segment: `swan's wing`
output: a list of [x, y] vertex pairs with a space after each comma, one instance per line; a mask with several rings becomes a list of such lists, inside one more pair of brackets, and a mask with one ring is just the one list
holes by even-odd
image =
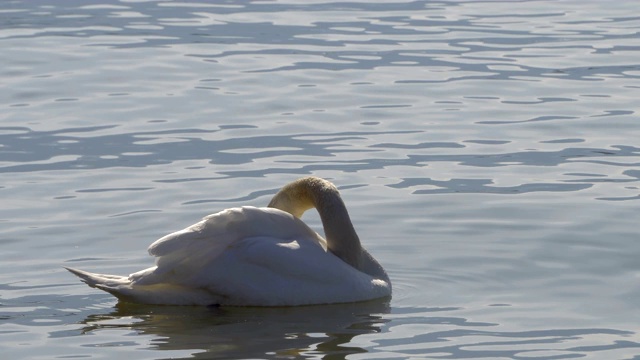
[[[299, 219], [286, 212], [272, 208], [258, 208], [246, 206], [246, 207], [228, 209], [208, 216], [201, 221], [182, 230], [167, 235], [152, 243], [148, 249], [150, 254], [159, 257], [168, 255], [195, 244], [200, 244], [204, 241], [211, 242], [225, 246], [232, 242], [239, 237], [243, 238], [263, 235], [281, 238], [287, 238], [301, 234], [316, 233]], [[317, 239], [326, 249], [326, 244], [322, 238]]]
[[315, 239], [318, 245], [326, 247], [325, 241], [300, 220], [287, 213], [277, 209], [267, 208], [243, 207], [229, 209], [207, 216], [201, 221], [184, 229], [165, 236], [153, 243], [148, 250], [150, 254], [156, 256], [156, 267], [131, 274], [130, 279], [134, 282], [141, 284], [150, 284], [162, 282], [189, 282], [189, 278], [198, 273], [209, 264], [213, 263], [226, 251], [236, 243], [244, 239], [253, 237], [264, 236], [280, 239], [287, 239], [299, 236]]
[[223, 249], [232, 239], [222, 237], [227, 232], [226, 226], [242, 219], [244, 209], [236, 208], [222, 211], [218, 213], [207, 216], [203, 220], [184, 229], [167, 235], [157, 240], [149, 246], [148, 251], [153, 256], [160, 257], [174, 255], [181, 253], [195, 245], [200, 245], [206, 241], [210, 247], [220, 245]]
[[235, 305], [264, 305], [271, 306], [347, 302], [371, 299], [379, 296], [371, 277], [355, 269], [320, 246], [313, 238], [302, 236], [287, 240], [270, 237], [258, 237], [248, 238], [238, 242], [221, 255], [218, 262], [212, 264], [193, 279], [193, 286], [207, 288], [214, 293], [221, 294]]

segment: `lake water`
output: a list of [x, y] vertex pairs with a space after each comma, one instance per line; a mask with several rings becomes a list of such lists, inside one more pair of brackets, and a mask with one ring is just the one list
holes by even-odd
[[[126, 359], [206, 358], [449, 359], [640, 359], [640, 123], [640, 22], [638, 1], [348, 1], [307, 0], [211, 2], [146, 1], [6, 0], [0, 9], [0, 344], [5, 359], [121, 358]], [[70, 266], [103, 273], [126, 274], [154, 264], [145, 248], [157, 238], [191, 224], [207, 214], [238, 205], [264, 206], [281, 185], [307, 174], [325, 177], [339, 186], [363, 243], [388, 271], [395, 287], [391, 301], [296, 308], [210, 308], [118, 305], [113, 297], [84, 285], [61, 267]], [[318, 215], [307, 214], [304, 219], [320, 231]]]

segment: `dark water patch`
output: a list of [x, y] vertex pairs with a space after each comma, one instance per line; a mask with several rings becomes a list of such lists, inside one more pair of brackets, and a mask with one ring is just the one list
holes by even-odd
[[503, 194], [519, 194], [544, 191], [551, 192], [580, 191], [591, 187], [593, 184], [573, 184], [551, 183], [535, 183], [523, 184], [515, 186], [507, 186], [499, 187], [490, 185], [494, 183], [492, 179], [453, 179], [444, 181], [427, 178], [405, 178], [399, 183], [387, 186], [394, 188], [411, 188], [421, 186], [431, 186], [435, 189], [420, 189], [412, 191], [415, 194], [436, 194], [459, 193], [480, 193]]
[[403, 149], [418, 149], [441, 148], [464, 148], [464, 145], [453, 142], [425, 142], [417, 144], [410, 144], [388, 143], [382, 143], [369, 146], [375, 148]]
[[377, 109], [396, 108], [401, 108], [412, 107], [412, 105], [408, 104], [390, 104], [386, 105], [364, 105], [359, 108], [364, 109]]
[[571, 143], [580, 143], [585, 141], [584, 139], [574, 138], [568, 138], [566, 139], [558, 139], [554, 140], [540, 141], [540, 143], [558, 144]]
[[140, 191], [151, 190], [155, 188], [149, 187], [124, 187], [122, 188], [104, 188], [86, 189], [82, 189], [76, 190], [76, 192], [81, 193], [94, 193], [109, 192], [130, 191]]
[[536, 100], [530, 101], [522, 101], [506, 100], [500, 101], [505, 104], [527, 105], [531, 105], [547, 103], [556, 102], [572, 102], [577, 101], [576, 99], [568, 98], [561, 98], [545, 97], [541, 97]]
[[602, 197], [596, 198], [597, 200], [614, 201], [625, 201], [636, 200], [640, 200], [640, 194], [635, 196], [621, 197]]
[[154, 182], [163, 183], [175, 183], [190, 182], [205, 181], [209, 181], [223, 178], [225, 177], [190, 177], [186, 178], [166, 179], [157, 180], [154, 180]]
[[629, 110], [605, 110], [603, 114], [592, 115], [589, 117], [599, 117], [614, 116], [618, 116], [631, 115], [635, 113], [635, 111]]
[[[347, 147], [335, 148], [339, 144], [376, 135], [414, 133], [418, 131], [380, 132], [342, 132], [321, 134], [261, 135], [250, 137], [229, 137], [218, 140], [206, 140], [193, 135], [209, 134], [230, 129], [225, 127], [218, 130], [187, 129], [88, 136], [84, 134], [112, 128], [111, 126], [95, 127], [64, 129], [49, 131], [37, 131], [26, 128], [0, 128], [10, 133], [0, 134], [0, 141], [4, 146], [0, 156], [0, 161], [17, 164], [0, 167], [0, 172], [24, 172], [56, 170], [92, 169], [116, 167], [143, 167], [169, 163], [182, 160], [207, 159], [214, 164], [239, 164], [250, 163], [257, 159], [265, 158], [295, 156], [307, 156], [311, 158], [332, 157], [339, 153], [360, 152], [366, 151]], [[43, 162], [62, 156], [73, 156], [72, 160], [65, 159], [59, 161]], [[83, 133], [82, 138], [69, 135], [76, 132]], [[233, 150], [253, 150], [247, 153]]]
[[514, 124], [518, 124], [536, 122], [548, 121], [565, 120], [569, 120], [578, 119], [578, 117], [574, 116], [545, 115], [543, 116], [539, 116], [532, 118], [524, 120], [507, 120], [501, 121], [503, 120], [479, 121], [475, 123], [480, 124], [493, 125]]
[[471, 143], [485, 145], [502, 145], [506, 144], [511, 143], [511, 141], [505, 140], [464, 140], [463, 142], [467, 143]]

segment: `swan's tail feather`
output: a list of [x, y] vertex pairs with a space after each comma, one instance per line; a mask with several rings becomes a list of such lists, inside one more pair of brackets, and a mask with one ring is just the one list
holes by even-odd
[[92, 287], [100, 288], [105, 287], [113, 287], [118, 286], [127, 285], [131, 283], [128, 277], [113, 275], [92, 273], [85, 271], [72, 268], [66, 267], [64, 268], [80, 278], [84, 282], [88, 285]]
[[135, 301], [136, 296], [132, 296], [135, 291], [132, 286], [131, 282], [128, 277], [115, 275], [101, 274], [94, 273], [72, 268], [66, 267], [64, 268], [77, 276], [84, 282], [91, 287], [93, 287], [107, 292], [115, 296], [119, 299], [125, 301]]
[[203, 288], [190, 289], [179, 285], [162, 283], [150, 285], [144, 285], [134, 284], [129, 277], [123, 276], [100, 274], [92, 273], [72, 268], [64, 267], [69, 271], [80, 278], [84, 282], [91, 287], [97, 288], [113, 295], [122, 301], [129, 302], [151, 304], [182, 305], [208, 305], [215, 304], [220, 302], [220, 296], [213, 293]]

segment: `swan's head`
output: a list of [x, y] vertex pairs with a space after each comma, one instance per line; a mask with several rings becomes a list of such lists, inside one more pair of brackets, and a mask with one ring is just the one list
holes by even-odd
[[320, 178], [314, 177], [304, 177], [285, 185], [272, 199], [268, 205], [268, 207], [276, 208], [287, 212], [298, 218], [300, 218], [306, 210], [313, 208], [317, 208], [318, 203], [323, 201], [327, 197], [335, 196], [339, 194], [337, 188], [330, 182]]
[[318, 212], [322, 221], [328, 248], [333, 254], [355, 268], [362, 271], [369, 270], [365, 263], [369, 261], [352, 224], [345, 205], [337, 189], [331, 182], [315, 177], [304, 177], [286, 185], [274, 196], [268, 206], [288, 212], [299, 219], [307, 209], [315, 208]]

